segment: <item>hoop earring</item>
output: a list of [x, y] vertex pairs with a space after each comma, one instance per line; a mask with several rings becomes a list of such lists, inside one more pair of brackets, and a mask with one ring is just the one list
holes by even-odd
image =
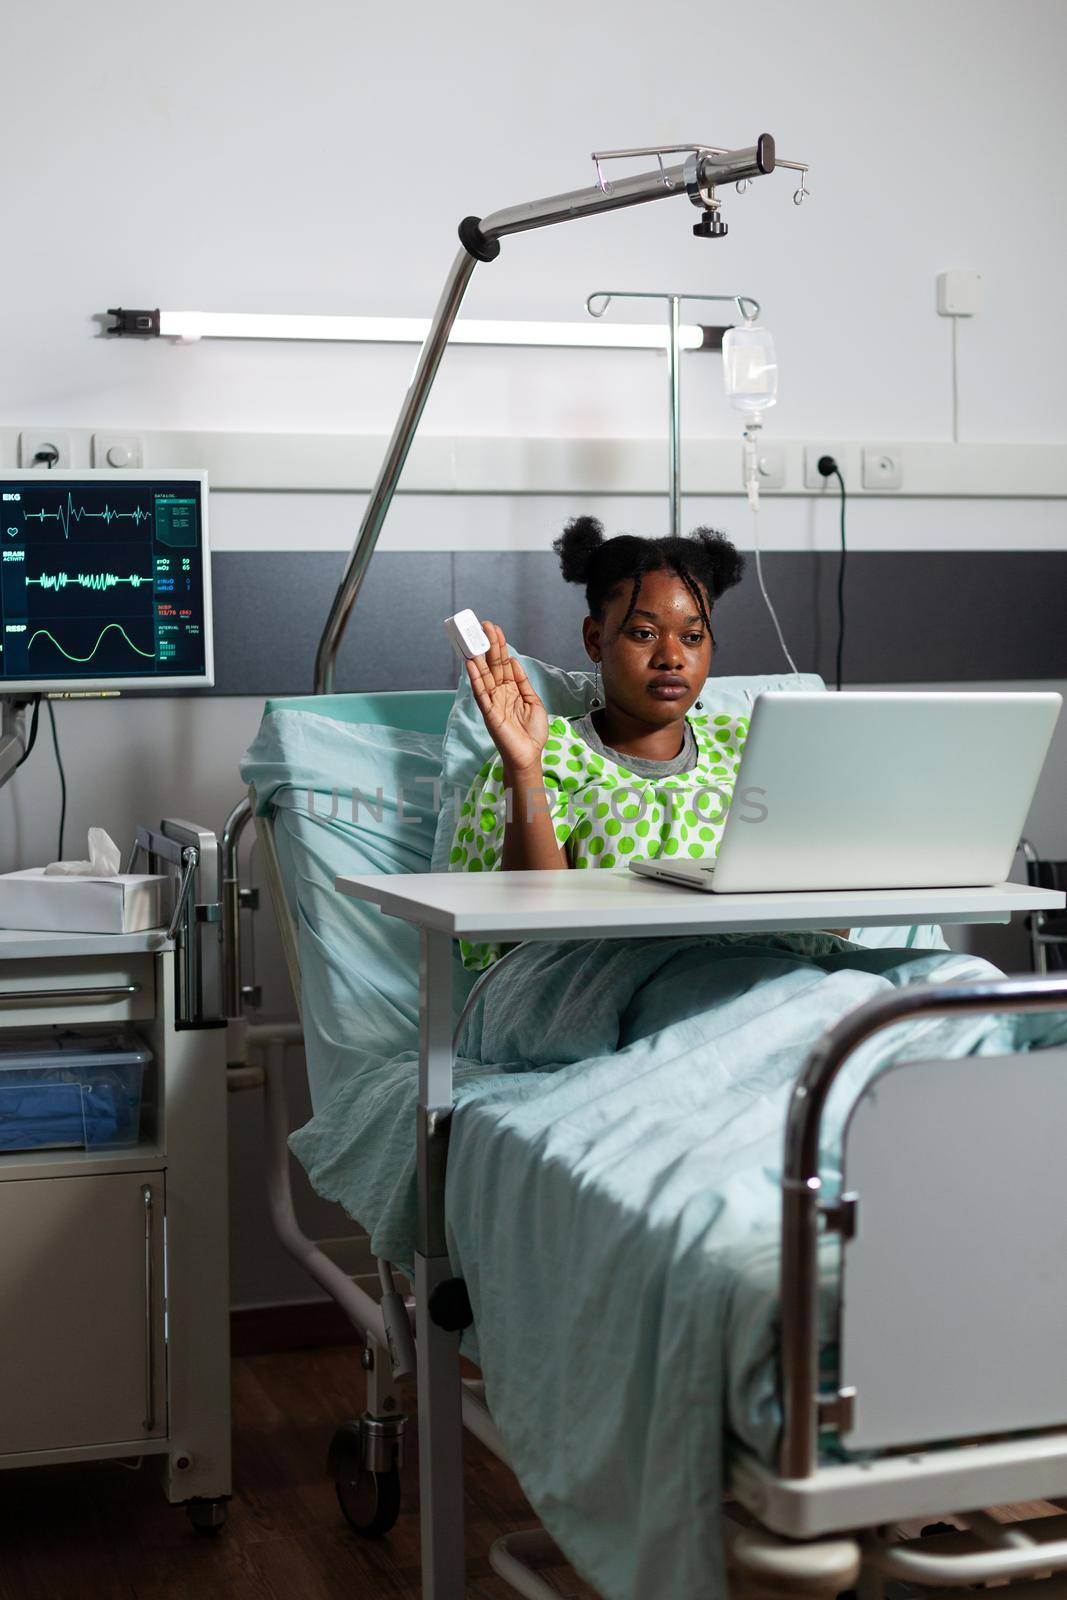
[[604, 705], [601, 697], [600, 674], [600, 666], [599, 661], [595, 663], [595, 668], [593, 694], [590, 706], [590, 710], [600, 709]]

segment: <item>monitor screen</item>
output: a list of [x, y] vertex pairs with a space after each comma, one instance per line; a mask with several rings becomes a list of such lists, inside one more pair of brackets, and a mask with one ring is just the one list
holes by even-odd
[[211, 685], [213, 678], [206, 474], [198, 473], [32, 471], [0, 474], [0, 694], [117, 689], [159, 689]]

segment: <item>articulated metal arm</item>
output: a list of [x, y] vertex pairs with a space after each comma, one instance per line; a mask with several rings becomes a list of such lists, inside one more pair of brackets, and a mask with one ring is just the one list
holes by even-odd
[[316, 656], [314, 693], [332, 692], [337, 652], [385, 519], [470, 277], [478, 260], [491, 261], [499, 254], [500, 239], [511, 234], [683, 194], [706, 212], [718, 212], [715, 185], [745, 181], [775, 170], [774, 139], [763, 133], [753, 147], [726, 152], [703, 147], [680, 147], [690, 152], [684, 162], [666, 167], [659, 151], [640, 152], [658, 155], [658, 169], [608, 182], [599, 167], [604, 155], [597, 160], [598, 183], [588, 188], [501, 210], [482, 219], [468, 218], [460, 225], [461, 250], [456, 256], [438, 304], [353, 547], [323, 631]]

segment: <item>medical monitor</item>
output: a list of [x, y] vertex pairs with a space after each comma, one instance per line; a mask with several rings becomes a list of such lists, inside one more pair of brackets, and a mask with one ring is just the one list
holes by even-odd
[[210, 687], [213, 682], [210, 569], [206, 473], [194, 471], [51, 471], [36, 469], [0, 472], [0, 695]]

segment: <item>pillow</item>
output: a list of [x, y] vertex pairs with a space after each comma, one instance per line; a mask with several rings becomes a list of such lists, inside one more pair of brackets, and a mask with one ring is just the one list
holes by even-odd
[[[456, 824], [457, 790], [461, 802], [478, 771], [495, 749], [474, 698], [467, 674], [462, 675], [444, 734], [441, 800], [431, 859], [431, 871], [446, 871]], [[819, 674], [778, 674], [708, 678], [700, 697], [706, 703], [733, 715], [747, 713], [760, 693], [772, 690], [820, 690], [826, 687]], [[533, 688], [551, 716], [576, 717], [588, 709], [592, 694], [593, 673], [564, 670], [512, 651], [523, 666]]]
[[[274, 814], [274, 837], [287, 901], [297, 926], [307, 1072], [313, 1110], [318, 1113], [354, 1078], [418, 1043], [418, 934], [414, 926], [336, 891], [337, 874], [427, 872], [433, 837], [433, 787], [440, 773], [442, 736], [377, 724], [346, 722], [317, 713], [309, 696], [304, 709], [268, 710], [240, 767], [245, 781], [254, 784], [259, 814]], [[353, 808], [356, 790], [364, 798]], [[455, 968], [462, 972], [456, 945]]]

